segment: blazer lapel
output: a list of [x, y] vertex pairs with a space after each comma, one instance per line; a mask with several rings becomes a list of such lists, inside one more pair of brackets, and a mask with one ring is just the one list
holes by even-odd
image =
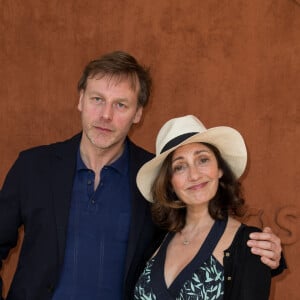
[[63, 261], [68, 223], [69, 211], [71, 201], [73, 181], [76, 168], [76, 158], [81, 136], [80, 134], [65, 142], [57, 144], [55, 146], [52, 159], [51, 186], [52, 194], [57, 231], [59, 265], [61, 265]]
[[149, 217], [149, 205], [145, 199], [142, 196], [137, 187], [136, 182], [136, 176], [139, 168], [147, 161], [154, 156], [150, 153], [141, 148], [138, 147], [129, 141], [129, 159], [130, 181], [130, 188], [132, 200], [131, 202], [132, 206], [132, 212], [130, 229], [128, 241], [127, 254], [125, 268], [125, 274], [124, 278], [125, 282], [131, 267], [133, 268], [138, 267], [132, 262], [136, 259], [137, 249], [142, 245], [139, 245], [144, 228], [143, 227], [145, 223], [145, 218]]

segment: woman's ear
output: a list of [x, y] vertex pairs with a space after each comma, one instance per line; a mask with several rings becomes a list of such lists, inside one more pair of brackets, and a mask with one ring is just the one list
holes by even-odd
[[219, 179], [223, 176], [223, 170], [221, 169], [219, 169], [219, 177], [218, 175]]

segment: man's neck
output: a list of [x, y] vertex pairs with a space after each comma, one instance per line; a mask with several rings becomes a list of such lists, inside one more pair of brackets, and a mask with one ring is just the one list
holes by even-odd
[[86, 145], [86, 143], [82, 142], [81, 141], [80, 147], [80, 151], [81, 157], [84, 163], [87, 167], [95, 172], [95, 174], [99, 174], [103, 167], [112, 163], [118, 159], [122, 154], [124, 150], [124, 142], [105, 149], [97, 148], [96, 146], [92, 145]]

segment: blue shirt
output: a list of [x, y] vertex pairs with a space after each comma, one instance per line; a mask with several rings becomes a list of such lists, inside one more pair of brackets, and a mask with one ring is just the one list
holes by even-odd
[[101, 180], [95, 192], [94, 185], [95, 174], [84, 165], [78, 149], [77, 166], [73, 188], [65, 253], [65, 257], [60, 279], [57, 287], [54, 293], [53, 300], [85, 300], [102, 299], [117, 300], [122, 299], [125, 262], [131, 213], [128, 165], [129, 158], [128, 151], [127, 143], [120, 158], [110, 165], [102, 168], [100, 175]]

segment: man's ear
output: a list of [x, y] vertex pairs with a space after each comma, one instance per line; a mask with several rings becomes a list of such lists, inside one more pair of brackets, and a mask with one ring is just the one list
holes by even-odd
[[84, 91], [85, 90], [81, 89], [79, 95], [79, 99], [77, 107], [77, 109], [81, 112], [83, 107], [83, 103]]
[[139, 123], [142, 117], [143, 112], [143, 108], [142, 106], [138, 106], [138, 107], [133, 120], [133, 124], [135, 124]]

